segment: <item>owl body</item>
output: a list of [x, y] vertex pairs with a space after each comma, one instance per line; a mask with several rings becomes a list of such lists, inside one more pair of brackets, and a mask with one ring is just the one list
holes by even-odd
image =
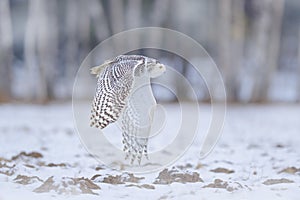
[[92, 104], [91, 115], [91, 126], [102, 129], [112, 123], [116, 122], [121, 125], [124, 149], [127, 158], [131, 157], [131, 163], [133, 163], [136, 158], [140, 164], [142, 156], [143, 155], [147, 156], [147, 149], [148, 137], [150, 133], [153, 116], [153, 108], [157, 105], [151, 90], [150, 79], [161, 75], [166, 69], [164, 65], [160, 64], [157, 60], [139, 55], [122, 55], [110, 60], [106, 61], [101, 65], [91, 69], [91, 74], [96, 74], [98, 78], [95, 96]]

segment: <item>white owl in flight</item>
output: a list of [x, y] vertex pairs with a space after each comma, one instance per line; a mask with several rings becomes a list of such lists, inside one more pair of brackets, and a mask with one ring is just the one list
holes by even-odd
[[141, 55], [121, 55], [111, 60], [105, 61], [102, 65], [91, 68], [91, 74], [95, 74], [98, 78], [96, 90], [91, 111], [91, 122], [90, 126], [102, 129], [111, 123], [116, 122], [120, 124], [122, 130], [124, 150], [126, 154], [126, 158], [131, 158], [131, 163], [133, 163], [136, 158], [140, 164], [142, 156], [143, 155], [147, 156], [147, 147], [148, 139], [151, 129], [156, 101], [153, 95], [150, 83], [150, 78], [155, 78], [165, 73], [166, 67], [155, 59], [146, 57]]

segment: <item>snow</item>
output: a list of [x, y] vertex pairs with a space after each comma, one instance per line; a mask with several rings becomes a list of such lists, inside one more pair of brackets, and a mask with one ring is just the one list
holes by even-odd
[[[202, 137], [198, 137], [184, 155], [174, 163], [166, 167], [165, 174], [161, 174], [163, 169], [150, 173], [144, 173], [132, 174], [111, 169], [100, 163], [87, 152], [74, 128], [71, 104], [51, 104], [46, 106], [9, 104], [0, 106], [0, 200], [21, 199], [100, 199], [241, 199], [298, 199], [300, 194], [300, 104], [240, 105], [228, 105], [226, 121], [222, 136], [213, 152], [207, 158], [199, 159], [199, 147]], [[205, 129], [209, 120], [204, 117], [210, 115], [210, 105], [199, 105], [200, 117], [204, 121], [201, 128]], [[158, 178], [164, 179], [170, 184], [159, 184]], [[173, 105], [166, 105], [166, 112], [170, 109], [176, 112]], [[167, 118], [175, 115], [166, 113]], [[161, 140], [166, 140], [162, 136]]]

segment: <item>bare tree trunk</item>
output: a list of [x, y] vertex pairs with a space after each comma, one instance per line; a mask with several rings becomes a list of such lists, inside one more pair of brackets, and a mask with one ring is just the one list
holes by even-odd
[[168, 10], [170, 7], [170, 3], [174, 3], [172, 1], [168, 0], [155, 0], [154, 3], [153, 10], [153, 14], [150, 16], [152, 16], [151, 20], [152, 26], [162, 26], [162, 24], [166, 19], [168, 11]]
[[38, 75], [40, 80], [39, 83], [36, 88], [37, 94], [37, 101], [40, 102], [44, 102], [48, 100], [47, 79], [47, 75], [46, 71], [47, 69], [48, 61], [46, 57], [47, 51], [47, 46], [48, 32], [47, 28], [48, 24], [45, 22], [47, 22], [47, 18], [45, 0], [36, 0], [31, 3], [35, 4], [35, 9], [34, 11], [36, 15], [36, 22], [35, 27], [39, 27], [35, 29], [37, 35], [36, 39], [37, 53], [35, 56], [37, 60], [38, 66]]
[[242, 67], [244, 43], [245, 33], [245, 27], [244, 4], [244, 0], [223, 0], [219, 2], [219, 9], [220, 17], [219, 15], [218, 33], [219, 35], [218, 62], [221, 67], [224, 77], [225, 84], [227, 93], [227, 101], [238, 101], [239, 77], [239, 72]]
[[[98, 40], [102, 40], [106, 37], [108, 33], [105, 20], [103, 11], [102, 6], [99, 1], [93, 0], [88, 2], [84, 0], [80, 0], [76, 1], [72, 0], [67, 0], [66, 21], [67, 22], [66, 33], [67, 38], [66, 45], [66, 52], [65, 56], [66, 64], [66, 74], [63, 81], [65, 89], [65, 97], [72, 97], [72, 92], [73, 84], [75, 79], [76, 73], [80, 65], [88, 54], [90, 50], [90, 45], [89, 47], [91, 33], [91, 29], [92, 19], [95, 24], [96, 36]], [[84, 78], [88, 80], [89, 76]], [[80, 18], [77, 17], [79, 14]], [[86, 83], [89, 83], [87, 80]]]
[[25, 29], [24, 49], [25, 59], [25, 63], [28, 70], [27, 80], [28, 84], [27, 92], [25, 98], [27, 101], [31, 101], [35, 99], [36, 93], [36, 85], [40, 82], [39, 79], [40, 78], [37, 74], [38, 68], [35, 51], [36, 51], [36, 32], [35, 28], [37, 23], [36, 22], [37, 18], [35, 13], [37, 9], [36, 6], [36, 1], [32, 0], [30, 0], [28, 4], [28, 16], [27, 23]]
[[[126, 29], [135, 28], [136, 28], [140, 27], [142, 20], [142, 0], [129, 0], [128, 3], [126, 10]], [[127, 48], [135, 48], [139, 46], [140, 46], [141, 40], [142, 39], [136, 36], [138, 35], [132, 35], [132, 36], [128, 38], [126, 45]]]
[[140, 0], [129, 0], [128, 2], [128, 6], [126, 14], [127, 17], [126, 22], [126, 28], [128, 29], [132, 28], [136, 28], [140, 26], [142, 18], [141, 12], [142, 10], [142, 1]]
[[53, 90], [55, 69], [56, 65], [57, 55], [58, 33], [57, 31], [56, 16], [55, 12], [56, 8], [56, 1], [38, 0], [30, 0], [29, 3], [28, 19], [26, 28], [25, 33], [24, 48], [25, 46], [25, 61], [28, 68], [28, 82], [30, 82], [28, 93], [28, 100], [33, 100], [41, 103], [46, 101], [52, 97]]
[[245, 12], [244, 13], [245, 1], [243, 0], [232, 0], [232, 42], [231, 65], [233, 72], [229, 72], [230, 76], [228, 78], [233, 85], [233, 89], [231, 89], [232, 94], [234, 102], [235, 101], [240, 101], [239, 96], [241, 81], [240, 75], [243, 67], [244, 55], [245, 30], [246, 25]]
[[[170, 4], [170, 0], [155, 0], [153, 6], [153, 13], [150, 20], [151, 26], [155, 26], [160, 27], [166, 19], [166, 18]], [[151, 43], [160, 42], [162, 42], [163, 38], [163, 35], [159, 34], [159, 32], [156, 33], [158, 34], [153, 34], [152, 33], [151, 38], [146, 38], [149, 39]], [[151, 56], [155, 57], [158, 56], [154, 54]]]
[[267, 59], [268, 41], [270, 26], [271, 19], [270, 10], [270, 4], [269, 0], [255, 0], [252, 6], [254, 7], [256, 14], [253, 25], [253, 29], [254, 35], [251, 48], [251, 55], [253, 64], [252, 69], [252, 79], [255, 81], [252, 88], [251, 101], [258, 102], [256, 101], [261, 101], [267, 97], [267, 88], [266, 86], [267, 82], [266, 77], [268, 72]]
[[[123, 8], [124, 8], [124, 1], [120, 0], [110, 0], [109, 3], [109, 10], [110, 22], [112, 33], [113, 34], [119, 33], [120, 32], [124, 30], [124, 26], [125, 20], [124, 21], [125, 16]], [[115, 54], [120, 54], [120, 50], [125, 49], [125, 45], [127, 41], [118, 40], [118, 43], [113, 43], [113, 47], [112, 48]], [[112, 41], [115, 42], [117, 41]]]
[[298, 43], [298, 101], [300, 101], [300, 28], [299, 26], [299, 30]]
[[251, 100], [255, 102], [260, 101], [264, 101], [268, 100], [268, 92], [270, 83], [273, 73], [277, 67], [278, 56], [278, 52], [280, 41], [280, 35], [281, 21], [283, 12], [284, 4], [284, 0], [256, 0], [254, 5], [257, 9], [258, 16], [254, 23], [254, 30], [256, 33], [253, 44], [257, 46], [254, 48], [252, 53], [255, 66], [255, 73], [252, 75], [255, 81], [254, 86], [252, 90], [252, 98]]
[[[270, 20], [271, 25], [269, 35], [268, 44], [267, 59], [268, 57], [267, 63], [268, 71], [267, 75], [265, 79], [265, 85], [266, 83], [264, 94], [267, 94], [269, 90], [272, 79], [278, 68], [279, 54], [281, 39], [281, 33], [282, 21], [284, 10], [284, 4], [285, 0], [272, 0], [271, 7], [271, 22]], [[265, 95], [263, 100], [265, 101], [268, 100], [266, 95]]]
[[91, 23], [91, 18], [89, 14], [86, 13], [89, 11], [89, 5], [86, 0], [80, 0], [78, 1], [79, 9], [79, 16], [82, 16], [78, 19], [77, 20], [78, 24], [77, 29], [78, 34], [78, 38], [82, 46], [80, 50], [81, 50], [79, 58], [80, 60], [78, 61], [82, 62], [83, 60], [87, 55], [90, 49], [89, 48], [90, 35], [91, 27], [90, 29]]
[[[206, 15], [209, 20], [206, 20], [205, 26], [203, 27], [199, 27], [205, 29], [207, 33], [206, 34], [205, 41], [206, 39], [207, 44], [214, 44], [217, 37], [218, 37], [218, 33], [216, 30], [216, 25], [219, 19], [218, 14], [217, 16], [216, 11], [215, 9], [219, 3], [219, 1], [206, 1], [207, 4]], [[216, 52], [215, 46], [211, 45], [210, 48], [212, 52]]]
[[220, 34], [219, 37], [220, 41], [219, 42], [219, 50], [218, 48], [219, 62], [220, 66], [222, 66], [222, 70], [225, 78], [225, 84], [227, 92], [227, 97], [228, 101], [233, 101], [235, 98], [235, 92], [236, 94], [235, 87], [236, 86], [235, 79], [235, 74], [234, 74], [236, 71], [232, 63], [232, 41], [231, 32], [232, 28], [231, 24], [232, 14], [231, 16], [232, 10], [231, 11], [232, 4], [232, 0], [221, 0], [223, 1], [219, 1], [219, 6], [220, 18], [218, 27], [219, 27], [218, 33]]
[[125, 3], [121, 0], [110, 0], [109, 3], [111, 22], [111, 26], [113, 34], [120, 32], [124, 30], [124, 15], [125, 17], [123, 10], [124, 6], [123, 3]]
[[66, 97], [71, 97], [71, 91], [73, 81], [76, 73], [77, 67], [79, 63], [78, 57], [79, 47], [79, 40], [77, 35], [78, 25], [77, 19], [76, 16], [78, 13], [80, 8], [79, 7], [79, 1], [68, 0], [67, 2], [66, 17], [66, 34], [67, 38], [66, 45], [66, 52], [65, 56], [66, 62], [66, 73], [64, 81], [64, 88], [66, 92], [65, 92]]
[[44, 0], [39, 0], [40, 4], [39, 15], [41, 19], [38, 22], [38, 34], [37, 41], [38, 59], [40, 70], [40, 75], [42, 79], [44, 86], [39, 89], [45, 89], [45, 92], [40, 91], [40, 94], [43, 94], [45, 99], [43, 100], [48, 100], [54, 98], [54, 90], [56, 78], [55, 79], [55, 74], [57, 70], [57, 65], [58, 35], [57, 12], [57, 4], [56, 0], [50, 0], [52, 1]]
[[11, 18], [9, 2], [8, 0], [4, 0], [0, 1], [0, 61], [1, 59], [0, 68], [0, 102], [3, 101], [8, 101], [11, 97], [11, 71], [13, 54], [12, 47], [13, 40], [12, 35], [12, 29]]
[[100, 1], [98, 0], [90, 0], [89, 3], [89, 8], [91, 16], [92, 20], [93, 18], [93, 23], [95, 28], [96, 36], [99, 42], [103, 40], [109, 36], [108, 25], [107, 19], [104, 12], [103, 7]]

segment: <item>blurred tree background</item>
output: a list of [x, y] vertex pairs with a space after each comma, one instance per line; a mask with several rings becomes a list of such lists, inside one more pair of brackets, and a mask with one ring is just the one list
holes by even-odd
[[[80, 64], [90, 51], [101, 41], [116, 33], [133, 28], [149, 26], [158, 26], [172, 29], [185, 33], [200, 43], [215, 60], [223, 75], [227, 91], [228, 100], [234, 102], [270, 102], [274, 101], [295, 102], [300, 100], [300, 0], [294, 0], [0, 0], [0, 101], [46, 102], [50, 100], [71, 100], [73, 81]], [[187, 71], [188, 65], [183, 65], [181, 72], [189, 76]], [[194, 83], [199, 90], [204, 90], [203, 84]], [[207, 96], [199, 96], [199, 100], [206, 100]], [[168, 59], [174, 59], [170, 55]]]

